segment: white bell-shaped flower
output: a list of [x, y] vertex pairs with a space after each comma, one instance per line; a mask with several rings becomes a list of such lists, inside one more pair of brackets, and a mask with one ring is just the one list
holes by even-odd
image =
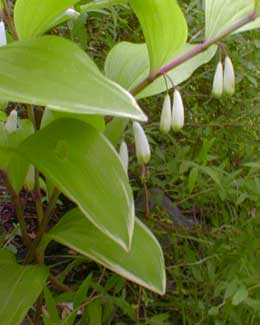
[[136, 153], [138, 161], [141, 164], [146, 164], [149, 162], [151, 155], [151, 153], [149, 143], [146, 135], [141, 125], [137, 122], [133, 122], [133, 127], [135, 142]]
[[120, 158], [123, 166], [127, 174], [128, 170], [129, 156], [128, 149], [127, 145], [125, 141], [123, 141], [120, 146], [119, 153]]
[[223, 94], [223, 84], [224, 80], [223, 69], [223, 65], [221, 61], [219, 61], [217, 65], [214, 77], [212, 89], [212, 93], [213, 97], [220, 98]]
[[174, 132], [175, 130], [176, 132], [182, 129], [184, 125], [184, 108], [182, 98], [180, 92], [177, 90], [175, 90], [174, 93], [173, 105], [172, 110], [172, 115], [171, 126]]
[[228, 56], [225, 58], [224, 75], [224, 93], [227, 95], [231, 96], [234, 94], [235, 90], [235, 74], [233, 65], [231, 60]]
[[6, 32], [5, 25], [3, 21], [0, 21], [0, 47], [3, 46], [5, 46], [7, 43]]
[[171, 99], [168, 93], [165, 97], [164, 100], [163, 105], [160, 122], [160, 128], [161, 132], [166, 133], [167, 133], [170, 131], [171, 127], [171, 115], [172, 117], [171, 108]]
[[34, 189], [35, 181], [35, 169], [33, 165], [30, 165], [26, 176], [24, 184], [24, 188], [28, 191], [32, 191]]
[[74, 9], [73, 8], [69, 8], [65, 11], [65, 15], [73, 19], [77, 19], [80, 15], [80, 13]]
[[5, 125], [6, 129], [9, 133], [12, 133], [16, 131], [18, 126], [18, 115], [16, 110], [12, 110], [9, 116], [8, 117], [8, 118]]

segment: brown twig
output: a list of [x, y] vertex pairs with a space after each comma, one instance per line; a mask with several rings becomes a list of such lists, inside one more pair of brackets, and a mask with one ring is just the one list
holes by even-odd
[[139, 286], [138, 298], [136, 310], [136, 325], [140, 325], [140, 313], [142, 298], [142, 288], [143, 287]]
[[3, 170], [1, 172], [2, 179], [7, 189], [11, 195], [13, 204], [14, 204], [16, 210], [16, 214], [20, 227], [22, 235], [22, 239], [24, 244], [27, 248], [31, 245], [31, 241], [28, 235], [26, 225], [24, 218], [24, 213], [22, 204], [19, 195], [15, 190], [12, 185], [8, 177], [7, 171]]
[[31, 261], [36, 255], [37, 248], [45, 232], [48, 225], [50, 219], [55, 208], [58, 197], [60, 193], [57, 189], [54, 189], [47, 208], [45, 212], [41, 223], [39, 229], [38, 233], [35, 239], [32, 243], [25, 259], [25, 264], [27, 264], [31, 262]]
[[13, 22], [12, 15], [11, 17], [9, 6], [7, 0], [2, 0], [3, 6], [3, 10], [7, 25], [10, 32], [15, 40], [19, 39]]
[[150, 196], [147, 184], [146, 174], [146, 167], [143, 163], [142, 167], [141, 178], [144, 189], [145, 195], [145, 217], [148, 218], [150, 217]]

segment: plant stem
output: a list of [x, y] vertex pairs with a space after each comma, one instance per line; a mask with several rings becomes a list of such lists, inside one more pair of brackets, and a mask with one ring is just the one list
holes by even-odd
[[42, 311], [43, 296], [42, 292], [41, 294], [37, 300], [36, 305], [36, 309], [34, 317], [33, 324], [38, 325], [40, 322]]
[[63, 292], [67, 292], [72, 291], [70, 287], [64, 284], [58, 280], [55, 276], [50, 273], [49, 276], [49, 278], [55, 288]]
[[181, 55], [170, 62], [166, 64], [156, 71], [152, 71], [142, 82], [130, 91], [135, 97], [138, 94], [155, 80], [166, 73], [197, 55], [202, 52], [206, 50], [211, 46], [215, 44], [221, 40], [228, 35], [234, 32], [250, 22], [254, 21], [257, 17], [256, 12], [253, 12], [247, 16], [242, 18], [231, 25], [216, 35], [207, 39], [202, 43], [195, 46], [189, 51]]
[[38, 233], [35, 239], [32, 243], [25, 259], [25, 264], [27, 264], [31, 262], [31, 261], [36, 255], [37, 248], [45, 232], [49, 222], [50, 218], [51, 217], [56, 205], [57, 200], [60, 193], [57, 188], [55, 188], [50, 199], [48, 206], [44, 214], [41, 224], [40, 224]]
[[147, 186], [146, 171], [146, 167], [143, 163], [142, 167], [141, 178], [144, 187], [145, 197], [145, 217], [148, 218], [149, 218], [150, 214], [150, 208], [149, 191]]
[[31, 121], [33, 125], [35, 132], [37, 129], [36, 120], [34, 110], [32, 106], [33, 105], [26, 105], [28, 117]]
[[18, 37], [13, 21], [12, 17], [10, 13], [8, 2], [7, 1], [9, 0], [2, 0], [3, 6], [3, 10], [6, 20], [7, 25], [10, 32], [15, 40], [19, 39], [18, 38]]
[[35, 170], [35, 180], [34, 195], [35, 203], [38, 217], [39, 221], [39, 223], [41, 223], [44, 217], [44, 212], [42, 204], [42, 199], [40, 185], [39, 181], [40, 175], [39, 177], [39, 172], [36, 168]]
[[6, 171], [2, 170], [1, 173], [2, 178], [7, 189], [10, 192], [12, 199], [14, 205], [16, 210], [16, 214], [18, 221], [19, 222], [22, 235], [22, 239], [24, 244], [27, 248], [30, 246], [31, 242], [27, 232], [26, 225], [24, 218], [24, 213], [21, 201], [19, 195], [15, 190], [12, 185], [8, 177], [8, 175]]
[[138, 299], [136, 313], [136, 325], [140, 325], [140, 311], [142, 299], [142, 288], [143, 287], [139, 286]]

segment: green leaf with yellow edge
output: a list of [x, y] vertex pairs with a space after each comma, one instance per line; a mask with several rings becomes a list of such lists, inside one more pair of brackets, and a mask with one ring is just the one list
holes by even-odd
[[[206, 0], [205, 5], [206, 27], [206, 38], [214, 36], [222, 31], [234, 23], [250, 14], [252, 14], [255, 10], [255, 1], [253, 0]], [[235, 32], [240, 32], [259, 27], [260, 25], [260, 21], [247, 24]]]
[[60, 37], [52, 36], [44, 36], [33, 40], [16, 42], [0, 48], [0, 77], [1, 81], [0, 96], [2, 100], [25, 103], [50, 107], [54, 110], [77, 114], [112, 115], [116, 116], [127, 117], [139, 120], [146, 120], [146, 117], [137, 104], [134, 98], [126, 91], [118, 85], [104, 77], [93, 62], [86, 53], [73, 43]]
[[[122, 42], [113, 47], [107, 56], [105, 64], [105, 73], [107, 77], [115, 81], [125, 88], [130, 90], [137, 86], [137, 85], [149, 75], [149, 58], [146, 44], [135, 44], [127, 42]], [[209, 48], [209, 49], [187, 61], [167, 73], [167, 75], [171, 78], [175, 85], [177, 85], [185, 81], [193, 74], [196, 69], [210, 61], [215, 54], [217, 49], [215, 45]], [[139, 94], [138, 93], [137, 98], [143, 98], [155, 95], [166, 91], [165, 79], [161, 76]], [[173, 55], [175, 58], [191, 50], [197, 44], [189, 44], [187, 43]], [[172, 88], [172, 83], [168, 82], [168, 89]]]
[[43, 115], [41, 123], [41, 128], [45, 127], [57, 119], [64, 118], [70, 118], [80, 120], [88, 124], [89, 124], [98, 130], [98, 131], [103, 132], [105, 129], [105, 121], [103, 116], [97, 115], [77, 114], [57, 111], [50, 108], [46, 108]]
[[141, 25], [148, 49], [150, 61], [150, 69], [152, 72], [157, 70], [172, 59], [176, 51], [184, 45], [187, 39], [187, 32], [188, 32], [186, 20], [176, 0], [130, 0], [130, 4], [137, 16]]
[[40, 35], [44, 33], [50, 29], [54, 25], [53, 23], [67, 9], [77, 3], [79, 0], [39, 0], [17, 0], [15, 4], [14, 11], [14, 20], [19, 39], [29, 39]]
[[166, 285], [164, 259], [160, 245], [153, 235], [142, 222], [137, 219], [135, 221], [134, 233], [130, 250], [127, 252], [101, 232], [85, 218], [78, 208], [67, 213], [53, 229], [45, 236], [45, 241], [54, 240], [86, 256], [103, 265], [107, 268], [134, 282], [159, 294], [164, 294]]
[[0, 302], [1, 300], [0, 309], [0, 316], [1, 324], [8, 325], [17, 325], [21, 324], [27, 313], [34, 303], [40, 294], [44, 286], [48, 276], [48, 271], [46, 267], [41, 265], [33, 266], [18, 265], [14, 255], [8, 251], [0, 248]]
[[118, 155], [108, 140], [94, 128], [87, 124], [81, 121], [73, 119], [58, 119], [41, 130], [31, 136], [19, 146], [19, 153], [37, 168], [59, 189], [69, 198], [76, 203], [84, 214], [98, 229], [127, 250], [130, 246], [133, 232], [134, 222], [134, 203], [131, 189], [128, 178]]

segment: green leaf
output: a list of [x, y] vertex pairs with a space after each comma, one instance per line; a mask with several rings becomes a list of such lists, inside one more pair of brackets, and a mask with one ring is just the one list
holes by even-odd
[[260, 0], [255, 0], [255, 11], [256, 11], [259, 16], [260, 14]]
[[260, 28], [260, 18], [257, 18], [256, 20], [252, 22], [247, 24], [243, 27], [239, 29], [236, 33], [245, 32], [251, 30]]
[[185, 18], [179, 6], [175, 0], [130, 0], [130, 4], [135, 12], [140, 22], [149, 52], [150, 62], [150, 67], [151, 71], [157, 70], [174, 57], [174, 53], [185, 44], [187, 37], [187, 26]]
[[[205, 5], [206, 27], [206, 38], [214, 36], [235, 22], [244, 17], [254, 12], [254, 1], [250, 0], [206, 0]], [[240, 31], [247, 30], [248, 26], [247, 25], [239, 30]]]
[[197, 167], [193, 167], [190, 172], [189, 174], [188, 185], [189, 193], [193, 193], [192, 192], [196, 184], [198, 176], [198, 169]]
[[47, 268], [43, 266], [22, 266], [17, 264], [13, 254], [5, 250], [1, 249], [0, 252], [0, 302], [1, 300], [0, 309], [0, 314], [1, 324], [10, 325], [16, 325], [21, 324], [28, 311], [40, 294], [47, 279], [48, 273]]
[[219, 313], [219, 307], [214, 307], [216, 306], [212, 307], [211, 307], [208, 312], [208, 315], [211, 316], [217, 316]]
[[45, 36], [29, 41], [25, 41], [15, 42], [0, 48], [0, 71], [1, 81], [0, 98], [4, 100], [16, 102], [28, 103], [37, 105], [48, 106], [55, 110], [72, 113], [85, 114], [112, 115], [133, 118], [140, 120], [146, 120], [145, 116], [138, 106], [134, 98], [118, 85], [105, 78], [100, 72], [92, 60], [76, 45], [69, 41], [59, 37], [53, 36]]
[[245, 301], [248, 297], [248, 291], [247, 289], [243, 284], [238, 290], [233, 297], [232, 302], [232, 304], [236, 306], [240, 304]]
[[165, 290], [165, 278], [164, 261], [162, 252], [160, 246], [155, 238], [142, 222], [136, 219], [131, 248], [128, 253], [113, 241], [112, 241], [89, 222], [78, 209], [74, 209], [65, 215], [57, 225], [46, 235], [48, 240], [54, 240], [69, 247], [101, 264], [124, 277], [160, 294], [164, 294]]
[[[149, 58], [147, 48], [145, 44], [135, 44], [127, 42], [121, 42], [114, 47], [107, 56], [105, 64], [105, 73], [107, 77], [118, 83], [125, 88], [130, 90], [136, 86], [149, 75]], [[189, 78], [197, 68], [206, 63], [209, 62], [216, 52], [216, 46], [212, 46], [212, 47], [172, 70], [168, 74], [173, 81], [176, 86]], [[137, 96], [137, 98], [143, 98], [155, 95], [163, 92], [166, 90], [165, 79], [161, 76]], [[175, 58], [190, 50], [197, 45], [185, 44], [174, 56]], [[168, 89], [172, 87], [172, 83], [168, 83]]]
[[105, 124], [104, 117], [102, 116], [96, 115], [78, 114], [62, 112], [57, 111], [53, 110], [50, 108], [46, 108], [43, 115], [41, 123], [41, 128], [45, 127], [54, 121], [61, 118], [70, 118], [79, 120], [84, 122], [92, 126], [98, 130], [98, 131], [103, 132], [105, 129]]
[[102, 307], [100, 299], [95, 299], [94, 301], [87, 306], [87, 312], [89, 320], [89, 325], [102, 325]]
[[89, 11], [98, 9], [109, 8], [114, 5], [123, 4], [128, 2], [128, 0], [95, 0], [91, 1], [87, 1], [90, 2], [84, 5], [80, 6], [81, 11]]
[[51, 0], [17, 0], [15, 4], [14, 13], [14, 20], [19, 39], [28, 39], [42, 34], [48, 30], [49, 28], [53, 27], [53, 22], [67, 9], [72, 6], [80, 0], [62, 0], [57, 1]]
[[108, 236], [120, 244], [126, 249], [130, 247], [134, 224], [134, 205], [132, 193], [127, 176], [125, 172], [119, 157], [108, 140], [95, 129], [83, 122], [72, 119], [59, 119], [30, 137], [23, 143], [19, 146], [19, 152], [32, 163], [64, 193], [69, 198], [77, 204], [88, 219], [97, 227]]
[[55, 324], [55, 322], [59, 322], [60, 320], [58, 312], [56, 307], [56, 303], [54, 298], [53, 298], [52, 294], [48, 288], [49, 287], [44, 287], [44, 295], [46, 306], [47, 306], [48, 316], [47, 318], [53, 323], [51, 324]]
[[122, 139], [122, 135], [126, 128], [129, 121], [128, 119], [117, 118], [115, 117], [114, 119], [107, 124], [105, 130], [104, 134], [115, 147], [117, 146]]

